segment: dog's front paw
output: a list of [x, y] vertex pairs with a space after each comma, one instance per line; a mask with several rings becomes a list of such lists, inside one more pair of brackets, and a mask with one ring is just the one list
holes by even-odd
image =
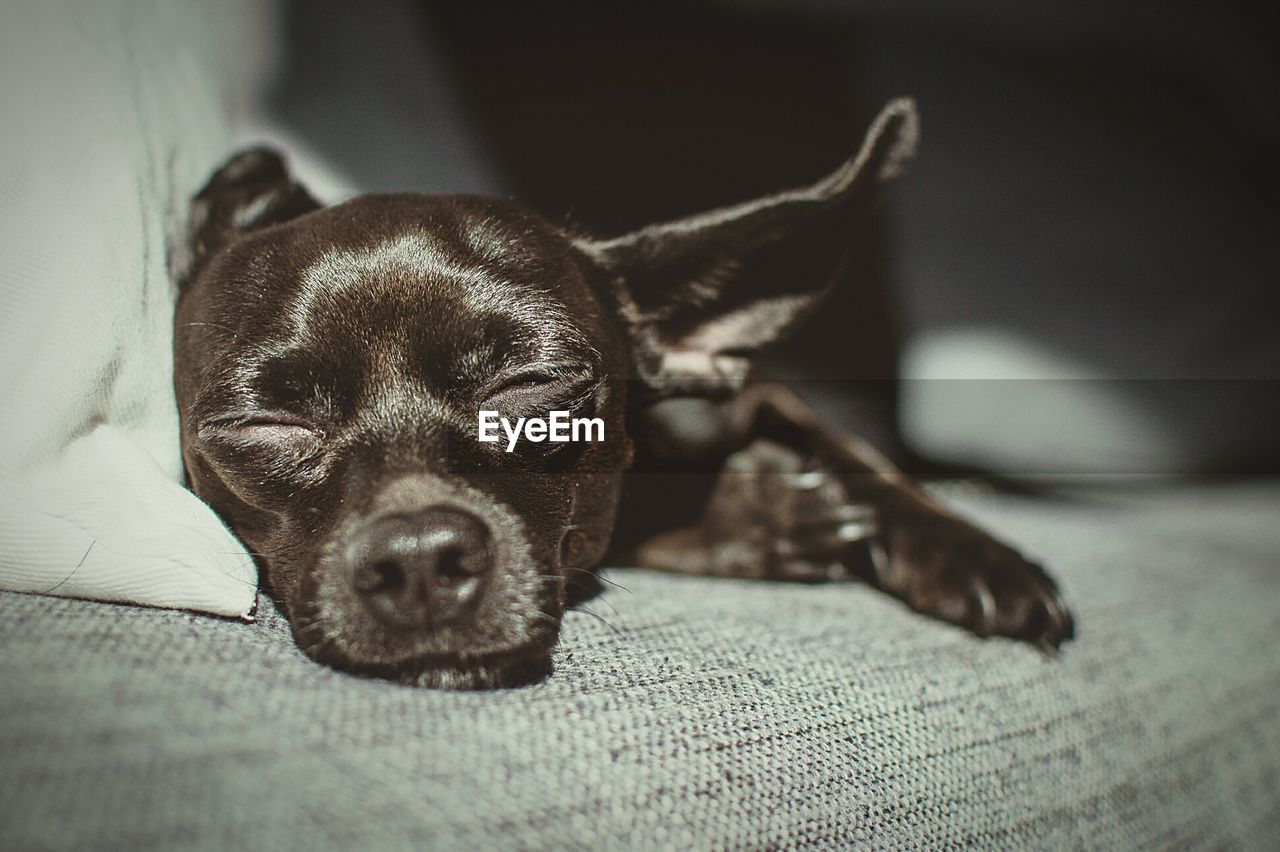
[[980, 635], [1001, 635], [1029, 641], [1046, 649], [1055, 649], [1074, 636], [1074, 621], [1055, 583], [1041, 567], [979, 529], [959, 519], [938, 515], [901, 520], [886, 529], [887, 558], [878, 565], [877, 578], [880, 586], [919, 611], [965, 627]]
[[703, 535], [710, 548], [710, 572], [719, 575], [810, 582], [844, 579], [867, 574], [871, 545], [877, 532], [877, 514], [871, 505], [851, 501], [838, 479], [827, 471], [807, 465], [802, 455], [763, 438], [728, 458], [703, 520]]

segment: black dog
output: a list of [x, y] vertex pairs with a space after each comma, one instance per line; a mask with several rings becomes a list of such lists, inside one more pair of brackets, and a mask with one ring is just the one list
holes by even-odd
[[[470, 688], [520, 684], [546, 675], [566, 603], [601, 561], [738, 577], [810, 580], [860, 576], [919, 610], [986, 634], [1004, 634], [1056, 648], [1074, 629], [1053, 582], [1041, 569], [931, 499], [858, 441], [828, 430], [783, 386], [748, 378], [750, 358], [811, 310], [837, 275], [855, 228], [914, 152], [918, 123], [912, 102], [901, 100], [882, 111], [857, 156], [814, 185], [602, 241], [569, 232], [510, 202], [468, 196], [376, 195], [324, 208], [290, 178], [278, 154], [252, 150], [227, 162], [193, 201], [176, 327], [176, 381], [191, 488], [215, 508], [263, 563], [266, 587], [287, 613], [298, 644], [309, 656], [343, 669], [432, 686]], [[479, 441], [477, 416], [484, 409], [514, 420], [559, 411], [603, 423], [603, 441]]]

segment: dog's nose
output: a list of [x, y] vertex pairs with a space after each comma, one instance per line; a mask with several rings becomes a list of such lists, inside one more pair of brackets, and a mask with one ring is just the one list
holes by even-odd
[[378, 518], [367, 524], [354, 538], [348, 550], [351, 585], [371, 614], [386, 626], [403, 629], [436, 628], [461, 619], [480, 598], [493, 566], [493, 545], [489, 529], [481, 519], [468, 512], [450, 507], [433, 507], [421, 511]]

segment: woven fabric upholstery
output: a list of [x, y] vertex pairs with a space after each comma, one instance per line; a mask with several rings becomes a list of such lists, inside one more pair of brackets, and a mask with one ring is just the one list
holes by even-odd
[[983, 641], [922, 618], [864, 586], [791, 586], [677, 577], [630, 570], [608, 572], [622, 586], [587, 606], [613, 627], [581, 612], [569, 614], [554, 676], [537, 687], [488, 693], [440, 693], [340, 675], [303, 659], [267, 603], [252, 626], [178, 612], [10, 594], [0, 596], [0, 833], [9, 848], [664, 848], [977, 846], [987, 848], [1270, 847], [1280, 829], [1280, 526], [1280, 483], [1258, 482], [1133, 493], [1094, 491], [1066, 503], [960, 494], [964, 507], [1054, 566], [1079, 616], [1080, 638], [1056, 660], [1002, 639]]

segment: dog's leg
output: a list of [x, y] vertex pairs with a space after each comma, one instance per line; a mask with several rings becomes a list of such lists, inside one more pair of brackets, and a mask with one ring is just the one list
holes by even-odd
[[722, 447], [728, 448], [697, 525], [651, 535], [634, 548], [634, 558], [642, 566], [691, 573], [790, 580], [863, 578], [917, 610], [967, 628], [981, 635], [1002, 634], [1055, 648], [1073, 635], [1073, 622], [1053, 580], [1038, 565], [955, 513], [916, 485], [870, 447], [821, 423], [808, 405], [780, 384], [760, 381], [716, 409]]

